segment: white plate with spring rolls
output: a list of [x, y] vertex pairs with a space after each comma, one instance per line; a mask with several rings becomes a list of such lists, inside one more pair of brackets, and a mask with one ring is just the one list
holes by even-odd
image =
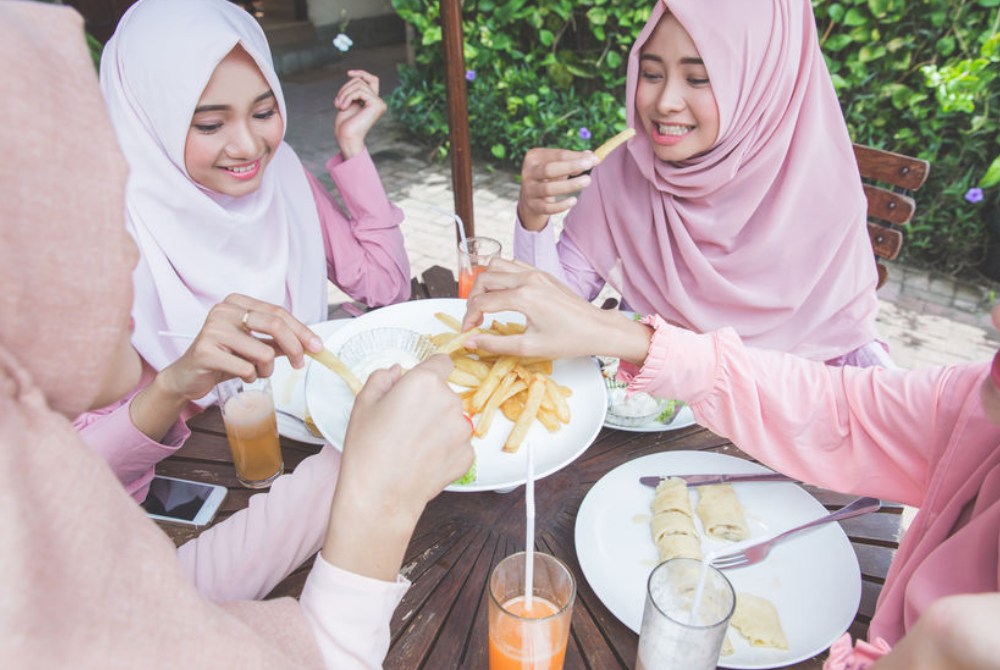
[[[551, 380], [573, 392], [566, 400], [570, 410], [570, 420], [557, 431], [551, 433], [536, 420], [529, 430], [524, 441], [533, 443], [535, 478], [542, 478], [568, 465], [587, 449], [602, 428], [606, 408], [604, 383], [598, 367], [590, 357], [554, 360]], [[434, 315], [440, 311], [461, 321], [466, 311], [466, 301], [457, 299], [430, 299], [406, 302], [374, 310], [348, 322], [324, 341], [328, 349], [336, 354], [347, 339], [364, 330], [386, 327], [405, 328], [422, 334], [433, 335], [451, 330]], [[471, 440], [476, 453], [476, 480], [472, 483], [451, 485], [445, 490], [467, 492], [511, 489], [525, 482], [527, 459], [524, 445], [515, 453], [504, 452], [502, 448], [514, 424], [498, 411], [486, 436]], [[311, 366], [306, 382], [306, 401], [311, 415], [318, 428], [335, 447], [342, 448], [353, 397], [345, 384], [338, 376], [321, 366]], [[514, 312], [486, 315], [486, 322], [524, 323], [524, 315]]]
[[[736, 590], [769, 599], [777, 609], [789, 646], [789, 650], [753, 647], [731, 628], [728, 634], [735, 653], [720, 657], [719, 667], [752, 669], [781, 667], [814, 657], [828, 648], [853, 622], [861, 597], [861, 577], [856, 555], [840, 524], [833, 523], [776, 545], [765, 560], [750, 567], [724, 571]], [[648, 575], [660, 560], [649, 529], [654, 489], [639, 483], [639, 476], [768, 472], [767, 468], [744, 459], [709, 452], [677, 451], [649, 455], [632, 460], [607, 473], [591, 488], [580, 506], [575, 527], [575, 545], [582, 572], [598, 597], [614, 615], [637, 634], [640, 630]], [[733, 488], [744, 508], [751, 538], [761, 537], [828, 514], [824, 506], [798, 485], [791, 483], [733, 483]], [[703, 554], [731, 543], [707, 537], [696, 513], [695, 523], [701, 535]], [[692, 509], [697, 504], [697, 487], [689, 487]]]

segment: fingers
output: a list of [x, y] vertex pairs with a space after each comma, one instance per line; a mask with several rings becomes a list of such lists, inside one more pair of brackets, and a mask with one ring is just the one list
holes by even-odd
[[371, 105], [384, 104], [378, 94], [379, 85], [378, 78], [364, 72], [362, 76], [353, 77], [340, 88], [334, 102], [335, 106], [339, 109], [344, 110], [356, 101]]
[[272, 351], [288, 357], [293, 367], [300, 368], [304, 363], [304, 350], [316, 353], [322, 350], [323, 346], [322, 340], [297, 319], [282, 307], [268, 303], [240, 294], [232, 294], [226, 298], [222, 304], [242, 309], [239, 319], [241, 328], [245, 331], [260, 333], [270, 336]]
[[379, 92], [379, 78], [376, 76], [364, 70], [355, 69], [346, 71], [348, 76], [354, 78], [364, 81], [372, 90], [377, 96]]

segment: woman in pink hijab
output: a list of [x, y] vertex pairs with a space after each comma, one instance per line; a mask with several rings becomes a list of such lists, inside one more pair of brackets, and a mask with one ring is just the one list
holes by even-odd
[[[294, 366], [301, 367], [303, 350], [319, 351], [322, 342], [302, 325], [326, 320], [328, 278], [354, 297], [378, 306], [409, 298], [409, 266], [400, 229], [401, 211], [389, 202], [363, 141], [385, 109], [375, 76], [354, 70], [333, 101], [338, 110], [334, 129], [341, 152], [326, 164], [347, 209], [347, 215], [283, 140], [288, 115], [265, 35], [252, 16], [226, 0], [139, 0], [125, 14], [102, 56], [101, 84], [115, 130], [131, 169], [125, 197], [126, 224], [142, 254], [133, 276], [135, 287], [133, 343], [146, 365], [139, 387], [114, 404], [78, 418], [77, 425], [87, 442], [104, 455], [131, 494], [141, 501], [145, 497], [155, 464], [178, 449], [189, 435], [184, 420], [211, 402], [214, 385], [227, 378], [271, 375], [274, 355], [288, 355]], [[162, 333], [196, 336], [192, 341]], [[250, 330], [268, 337], [251, 337]]]
[[[731, 327], [700, 334], [671, 325], [655, 314], [636, 322], [590, 304], [554, 277], [522, 262], [499, 260], [479, 277], [470, 295], [463, 331], [479, 324], [485, 314], [513, 310], [524, 313], [529, 327], [523, 335], [503, 337], [477, 335], [466, 340], [465, 347], [525, 356], [564, 357], [584, 355], [613, 356], [632, 363], [638, 374], [624, 377], [628, 393], [641, 392], [688, 402], [698, 422], [770, 467], [805, 482], [842, 492], [898, 501], [919, 510], [902, 539], [886, 577], [865, 642], [845, 635], [832, 646], [825, 670], [911, 670], [918, 667], [939, 670], [996, 669], [1000, 655], [1000, 505], [1000, 352], [994, 360], [915, 370], [829, 366], [787, 353], [747, 346]], [[1000, 331], [1000, 309], [993, 309], [994, 326]]]
[[[210, 602], [197, 592], [183, 572], [172, 544], [123, 490], [105, 462], [81, 441], [69, 420], [91, 406], [104, 404], [128, 391], [139, 378], [139, 359], [130, 345], [131, 273], [139, 257], [121, 216], [127, 167], [114, 139], [83, 37], [83, 20], [73, 9], [38, 2], [0, 2], [0, 79], [8, 97], [0, 174], [0, 417], [0, 657], [7, 667], [51, 669], [167, 668], [379, 668], [389, 643], [389, 618], [408, 584], [398, 573], [404, 550], [425, 503], [470, 466], [469, 426], [445, 380], [452, 366], [446, 357], [436, 357], [399, 379], [398, 371], [378, 371], [359, 396], [345, 443], [342, 485], [325, 511], [330, 526], [299, 601], [284, 598], [263, 602]], [[53, 196], [52, 165], [74, 171]]]
[[[584, 297], [592, 300], [606, 283], [621, 294], [627, 307], [643, 314], [658, 313], [668, 321], [700, 333], [731, 325], [747, 343], [838, 365], [892, 365], [884, 346], [876, 338], [876, 272], [866, 226], [866, 202], [847, 130], [818, 44], [810, 0], [775, 0], [733, 3], [722, 0], [669, 0], [657, 2], [629, 57], [626, 95], [628, 124], [637, 134], [597, 166], [593, 153], [534, 148], [524, 159], [515, 241], [515, 256], [557, 276]], [[568, 209], [565, 226], [556, 246], [549, 218]], [[593, 167], [591, 175], [572, 176]], [[579, 196], [556, 199], [583, 189]]]

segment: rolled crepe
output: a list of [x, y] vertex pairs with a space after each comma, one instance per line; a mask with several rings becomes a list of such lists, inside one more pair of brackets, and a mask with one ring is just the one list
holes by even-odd
[[697, 536], [693, 536], [684, 534], [676, 534], [672, 535], [666, 535], [656, 542], [661, 561], [665, 561], [673, 558], [689, 558], [701, 560], [702, 556], [700, 545], [700, 540]]
[[750, 534], [742, 506], [730, 484], [721, 484], [699, 487], [699, 501], [697, 507], [697, 511], [707, 535], [720, 539], [732, 541], [740, 541], [749, 538]]
[[670, 535], [687, 535], [697, 539], [698, 533], [692, 519], [684, 514], [679, 512], [667, 512], [654, 515], [651, 520], [651, 529], [654, 542], [657, 542], [664, 537]]
[[655, 495], [651, 508], [654, 514], [669, 512], [679, 512], [693, 518], [692, 510], [687, 488], [686, 482], [678, 477], [664, 478], [657, 487]]
[[789, 646], [780, 622], [777, 610], [771, 602], [761, 597], [746, 593], [737, 593], [735, 610], [731, 620], [731, 625], [742, 634], [752, 647], [767, 647], [787, 650]]

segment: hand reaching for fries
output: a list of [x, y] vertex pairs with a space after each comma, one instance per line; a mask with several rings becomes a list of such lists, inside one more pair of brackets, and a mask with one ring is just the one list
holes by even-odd
[[[498, 354], [560, 358], [590, 355], [614, 356], [640, 365], [645, 360], [652, 332], [650, 328], [625, 318], [615, 311], [602, 310], [583, 299], [554, 277], [522, 262], [497, 259], [478, 278], [467, 302], [467, 312], [461, 326], [463, 333], [472, 332], [464, 341], [464, 346]], [[502, 337], [487, 333], [473, 332], [481, 323], [485, 314], [509, 310], [525, 314], [527, 326], [524, 332], [512, 337]]]
[[527, 152], [522, 164], [522, 179], [518, 203], [518, 215], [522, 226], [528, 230], [535, 231], [543, 229], [552, 215], [567, 211], [576, 204], [577, 198], [569, 195], [588, 186], [591, 180], [590, 176], [582, 173], [592, 168], [599, 162], [597, 156], [591, 151], [580, 152], [560, 149], [534, 148]]
[[571, 393], [570, 389], [562, 387], [549, 377], [553, 369], [553, 360], [541, 358], [521, 358], [510, 355], [501, 356], [485, 351], [468, 350], [463, 345], [472, 336], [512, 337], [523, 333], [525, 328], [522, 324], [493, 322], [488, 329], [475, 328], [464, 333], [459, 332], [461, 324], [451, 316], [439, 312], [437, 317], [455, 332], [431, 336], [440, 353], [449, 353], [455, 367], [447, 381], [469, 389], [460, 393], [465, 413], [474, 418], [474, 434], [479, 437], [485, 437], [489, 432], [497, 411], [501, 411], [514, 425], [503, 447], [504, 452], [514, 453], [518, 450], [536, 419], [552, 433], [571, 421], [570, 409], [566, 399]]

